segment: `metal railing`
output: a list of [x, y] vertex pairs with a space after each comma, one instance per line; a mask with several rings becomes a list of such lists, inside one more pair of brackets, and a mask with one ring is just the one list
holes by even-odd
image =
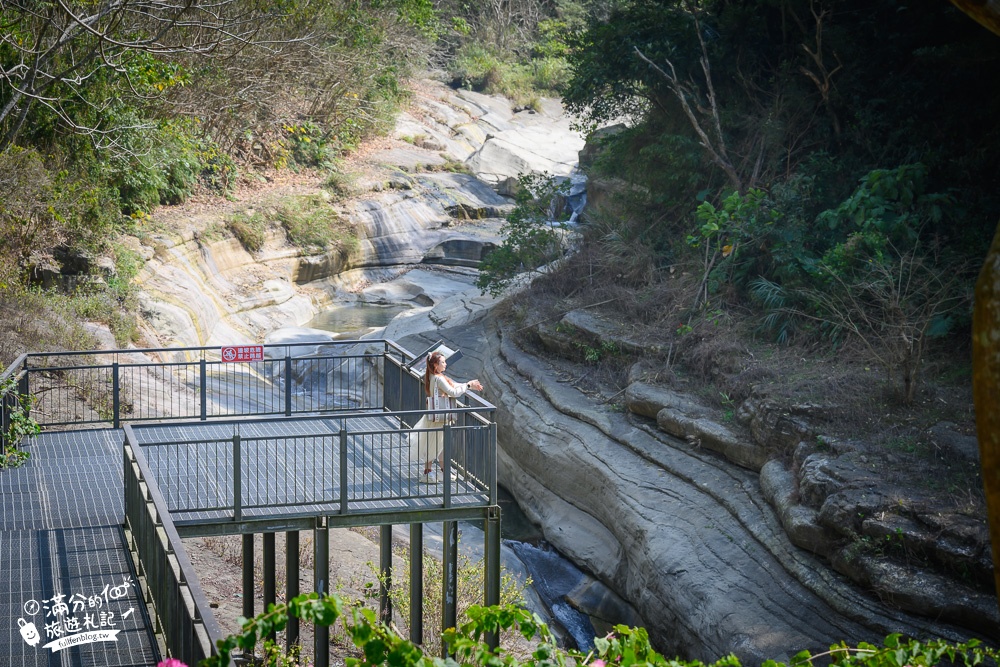
[[220, 348], [201, 347], [80, 352], [30, 353], [22, 356], [4, 374], [19, 373], [22, 393], [36, 397], [32, 415], [42, 427], [105, 425], [117, 427], [126, 422], [175, 419], [182, 420], [248, 416], [259, 417], [384, 408], [384, 397], [378, 386], [384, 357], [392, 353], [402, 365], [408, 352], [385, 340], [264, 345], [263, 360], [233, 363], [221, 360]]
[[[275, 516], [310, 516], [397, 511], [408, 503], [447, 509], [497, 505], [495, 406], [468, 392], [455, 410], [456, 423], [429, 429], [412, 429], [426, 411], [422, 378], [409, 367], [415, 356], [389, 340], [266, 345], [263, 360], [241, 363], [222, 362], [218, 347], [23, 354], [0, 378], [17, 377], [16, 389], [0, 395], [0, 424], [6, 429], [18, 393], [34, 397], [32, 416], [42, 427], [99, 425], [125, 426], [124, 463], [125, 521], [144, 585], [170, 654], [192, 665], [210, 654], [221, 635], [179, 538], [175, 521], [218, 523], [206, 513], [221, 513], [228, 522]], [[443, 480], [437, 485], [422, 484], [417, 480], [423, 462], [411, 460], [409, 437], [422, 434], [442, 437], [444, 452]]]
[[[479, 413], [485, 408], [459, 407], [456, 424], [417, 430], [409, 429], [399, 414], [390, 412], [337, 414], [334, 418], [296, 417], [279, 419], [160, 425], [126, 425], [126, 439], [136, 458], [145, 462], [174, 519], [188, 523], [218, 523], [222, 520], [344, 514], [359, 512], [398, 511], [407, 501], [420, 500], [445, 508], [461, 505], [491, 505], [496, 503], [496, 428]], [[440, 483], [429, 485], [419, 481], [424, 461], [411, 459], [410, 437], [440, 437], [443, 443], [444, 468]]]
[[157, 627], [171, 656], [192, 666], [215, 653], [216, 642], [224, 636], [213, 615], [172, 521], [166, 504], [158, 491], [146, 464], [133, 445], [126, 442], [124, 448], [126, 526], [132, 548], [138, 556], [139, 573], [144, 592], [152, 600]]

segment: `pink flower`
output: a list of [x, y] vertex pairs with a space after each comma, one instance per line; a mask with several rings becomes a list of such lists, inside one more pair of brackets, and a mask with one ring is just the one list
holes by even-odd
[[186, 664], [174, 658], [169, 658], [159, 662], [157, 667], [188, 667]]
[[589, 664], [593, 667], [606, 667], [606, 664], [604, 660], [600, 659], [597, 659], [592, 662]]

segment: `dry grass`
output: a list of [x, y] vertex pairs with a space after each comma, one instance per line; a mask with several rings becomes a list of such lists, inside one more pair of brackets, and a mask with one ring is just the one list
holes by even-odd
[[53, 298], [41, 292], [16, 287], [0, 290], [0, 368], [5, 368], [24, 352], [43, 350], [52, 351], [92, 349], [96, 343], [93, 338], [70, 311], [66, 300]]

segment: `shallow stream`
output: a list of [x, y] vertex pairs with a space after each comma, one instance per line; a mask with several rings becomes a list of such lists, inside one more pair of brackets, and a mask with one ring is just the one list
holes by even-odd
[[376, 304], [364, 302], [356, 302], [332, 306], [319, 313], [303, 326], [343, 334], [349, 334], [348, 339], [358, 332], [365, 333], [374, 328], [386, 327], [395, 316], [412, 308], [406, 304]]

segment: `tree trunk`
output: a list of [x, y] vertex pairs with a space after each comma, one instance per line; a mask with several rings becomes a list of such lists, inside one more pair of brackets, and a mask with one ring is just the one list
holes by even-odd
[[996, 589], [1000, 593], [1000, 224], [998, 228], [976, 285], [973, 324], [973, 389], [983, 481], [985, 491], [993, 554]]

